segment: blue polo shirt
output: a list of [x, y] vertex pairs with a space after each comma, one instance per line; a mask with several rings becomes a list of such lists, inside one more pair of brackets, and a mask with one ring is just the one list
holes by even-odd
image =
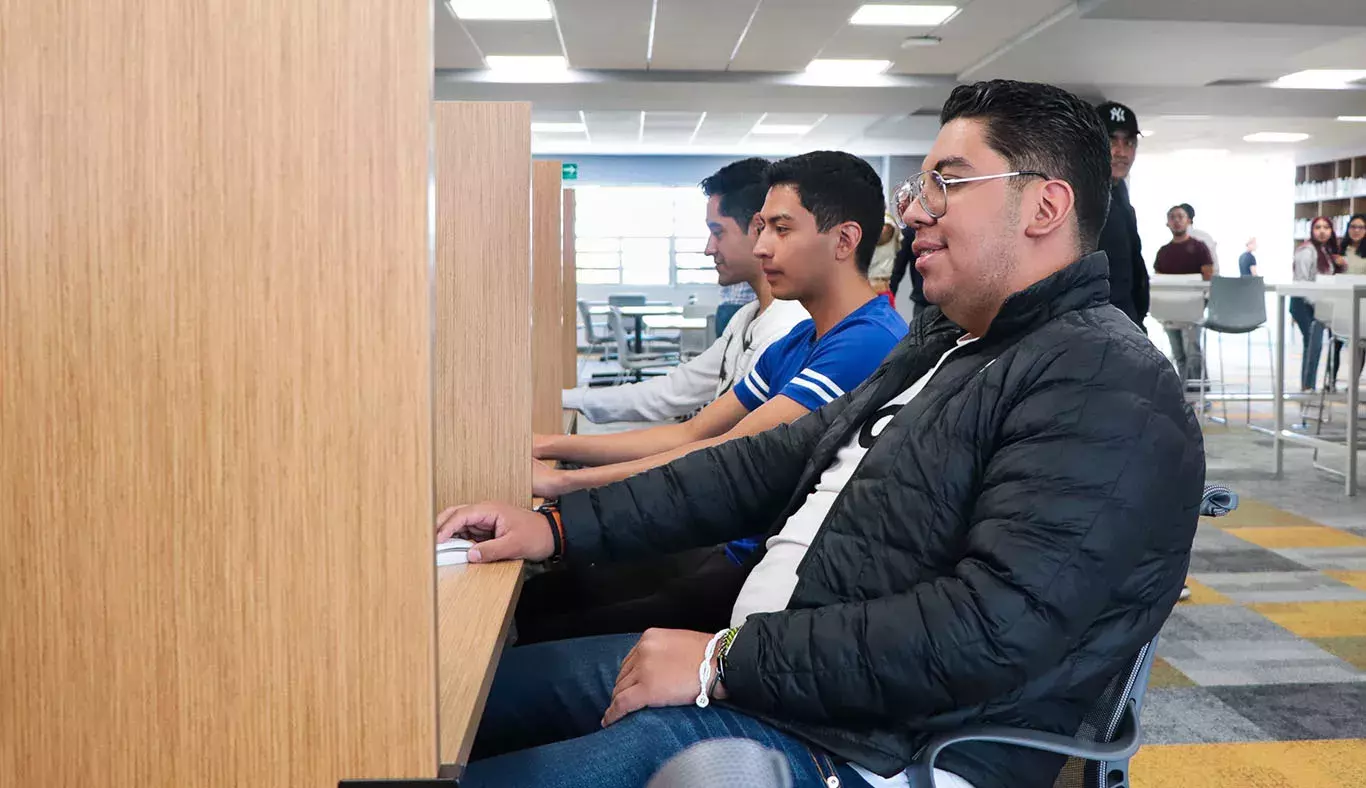
[[[770, 345], [747, 376], [732, 389], [747, 410], [753, 411], [777, 395], [786, 396], [811, 411], [815, 411], [857, 387], [873, 373], [892, 349], [908, 332], [908, 325], [884, 296], [878, 296], [851, 313], [817, 339], [814, 322], [809, 319], [798, 324], [784, 337]], [[742, 563], [757, 547], [759, 538], [747, 538], [727, 544], [727, 555], [737, 563]]]

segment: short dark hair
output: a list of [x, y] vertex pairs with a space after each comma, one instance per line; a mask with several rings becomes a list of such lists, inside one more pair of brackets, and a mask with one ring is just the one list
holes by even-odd
[[1007, 161], [1012, 170], [1038, 170], [1070, 184], [1074, 192], [1080, 251], [1087, 254], [1095, 250], [1109, 211], [1111, 180], [1109, 135], [1096, 109], [1070, 92], [1051, 85], [1007, 80], [994, 80], [956, 87], [940, 112], [941, 125], [957, 119], [979, 119], [985, 126], [987, 144]]
[[816, 151], [776, 161], [764, 174], [765, 193], [774, 186], [789, 185], [794, 188], [804, 209], [813, 214], [819, 231], [824, 233], [845, 222], [855, 221], [861, 228], [862, 237], [856, 250], [856, 263], [860, 272], [867, 274], [882, 229], [885, 210], [882, 181], [869, 162], [851, 154], [838, 151]]
[[754, 157], [736, 161], [721, 168], [715, 173], [701, 181], [700, 186], [706, 197], [720, 196], [719, 209], [721, 214], [734, 220], [742, 232], [748, 232], [754, 215], [761, 209], [766, 195], [766, 189], [763, 184], [763, 175], [771, 163], [766, 159]]
[[1175, 206], [1181, 208], [1186, 211], [1189, 220], [1193, 221], [1195, 217], [1195, 211], [1193, 207], [1188, 203], [1183, 203], [1178, 206]]

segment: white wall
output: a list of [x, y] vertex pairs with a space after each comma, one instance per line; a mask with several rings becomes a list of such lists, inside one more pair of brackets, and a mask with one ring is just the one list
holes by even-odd
[[1259, 243], [1257, 255], [1259, 274], [1273, 283], [1290, 281], [1293, 250], [1294, 164], [1291, 154], [1245, 155], [1189, 154], [1185, 153], [1147, 154], [1140, 151], [1130, 177], [1131, 199], [1137, 215], [1145, 260], [1151, 269], [1158, 249], [1172, 239], [1165, 225], [1167, 210], [1175, 204], [1190, 203], [1196, 210], [1196, 226], [1213, 235], [1218, 247], [1220, 276], [1238, 276], [1238, 260], [1247, 239], [1255, 236]]

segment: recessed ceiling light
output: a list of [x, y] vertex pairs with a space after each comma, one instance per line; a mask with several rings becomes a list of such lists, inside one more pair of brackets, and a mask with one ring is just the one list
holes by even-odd
[[1143, 137], [1151, 137], [1156, 133], [1152, 130], [1141, 130], [1140, 134]]
[[485, 60], [490, 70], [500, 77], [515, 80], [531, 80], [562, 75], [569, 70], [566, 58], [562, 56], [510, 56], [486, 55]]
[[929, 35], [922, 36], [914, 36], [906, 38], [900, 45], [900, 49], [907, 49], [936, 46], [943, 41], [939, 36]]
[[1206, 121], [1212, 119], [1213, 116], [1201, 114], [1179, 114], [1177, 115], [1165, 115], [1161, 116], [1161, 120], [1174, 121]]
[[1272, 83], [1273, 87], [1303, 89], [1345, 89], [1351, 87], [1353, 83], [1366, 78], [1366, 70], [1326, 69], [1310, 69], [1283, 76]]
[[865, 4], [859, 8], [849, 20], [850, 25], [881, 26], [937, 26], [943, 24], [956, 15], [959, 9], [953, 5], [924, 5], [920, 4], [904, 5]]
[[811, 60], [804, 73], [823, 79], [842, 80], [862, 80], [882, 74], [891, 66], [891, 60], [861, 59], [818, 59]]
[[533, 122], [530, 129], [535, 133], [585, 133], [587, 129], [586, 124], [581, 122]]
[[549, 20], [553, 18], [550, 0], [446, 0], [448, 8], [454, 15], [463, 20], [505, 20], [514, 21]]
[[751, 134], [772, 135], [803, 135], [810, 131], [813, 125], [808, 124], [764, 124], [762, 120], [751, 129]]
[[1242, 137], [1245, 142], [1286, 143], [1290, 143], [1299, 142], [1307, 139], [1311, 136], [1306, 133], [1272, 132], [1258, 132]]
[[1353, 122], [1366, 123], [1366, 116], [1347, 116], [1338, 116], [1337, 120], [1341, 122]]

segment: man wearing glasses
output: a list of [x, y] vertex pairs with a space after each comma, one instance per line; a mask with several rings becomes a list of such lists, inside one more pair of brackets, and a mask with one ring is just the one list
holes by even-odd
[[[437, 536], [475, 538], [470, 560], [631, 558], [734, 538], [770, 524], [725, 630], [716, 633], [670, 630], [542, 644], [512, 650], [500, 664], [462, 786], [634, 786], [690, 743], [720, 735], [753, 739], [785, 756], [798, 785], [907, 787], [904, 770], [932, 733], [977, 724], [1002, 724], [1072, 735], [1102, 688], [1154, 637], [1176, 601], [1189, 560], [1205, 474], [1202, 437], [1173, 368], [1128, 318], [1109, 303], [1107, 260], [1095, 251], [1109, 205], [1110, 163], [1105, 130], [1091, 105], [1053, 86], [996, 80], [956, 88], [941, 111], [942, 128], [921, 173], [897, 191], [893, 212], [916, 228], [915, 250], [930, 307], [916, 317], [909, 335], [864, 385], [792, 424], [703, 451], [623, 482], [565, 496], [544, 513], [487, 503], [442, 513]], [[957, 788], [1048, 788], [1064, 758], [995, 743], [964, 743], [941, 755], [935, 784]]]

